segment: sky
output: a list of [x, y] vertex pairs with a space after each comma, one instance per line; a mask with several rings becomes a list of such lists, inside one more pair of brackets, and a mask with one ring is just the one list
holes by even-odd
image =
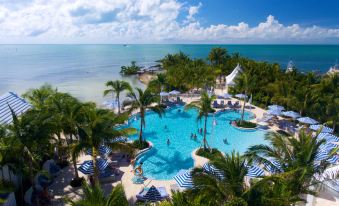
[[0, 0], [0, 43], [5, 44], [19, 43], [32, 44], [38, 43], [45, 44], [66, 44], [70, 43], [93, 44], [98, 43], [102, 44], [111, 43], [123, 44], [134, 43], [163, 43], [242, 44], [339, 44], [339, 0], [333, 0], [189, 0]]

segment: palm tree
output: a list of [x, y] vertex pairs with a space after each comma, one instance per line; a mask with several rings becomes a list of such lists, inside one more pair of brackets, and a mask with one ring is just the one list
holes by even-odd
[[127, 90], [127, 91], [131, 91], [132, 90], [130, 84], [128, 82], [120, 80], [115, 80], [117, 81], [110, 81], [106, 82], [106, 87], [108, 87], [110, 88], [104, 91], [104, 96], [108, 96], [106, 95], [110, 94], [114, 95], [115, 93], [117, 104], [118, 102], [118, 114], [120, 114], [120, 93]]
[[227, 50], [224, 48], [219, 47], [215, 48], [212, 48], [208, 56], [209, 61], [210, 59], [211, 64], [216, 65], [214, 66], [219, 65], [220, 65], [224, 63], [227, 57]]
[[51, 85], [47, 84], [46, 84], [37, 89], [32, 89], [28, 90], [24, 95], [23, 93], [23, 97], [28, 99], [29, 102], [33, 105], [35, 110], [40, 110], [47, 107], [45, 106], [48, 104], [48, 100], [57, 92], [55, 89], [53, 89]]
[[[319, 141], [316, 139], [302, 131], [297, 138], [291, 137], [287, 137], [277, 133], [270, 133], [264, 138], [269, 142], [269, 146], [264, 144], [251, 146], [245, 154], [249, 161], [253, 161], [269, 165], [277, 171], [277, 176], [283, 176], [287, 182], [288, 189], [291, 193], [292, 196], [299, 196], [305, 194], [313, 193], [313, 191], [309, 189], [310, 186], [319, 183], [313, 178], [316, 173], [321, 174], [329, 164], [326, 160], [316, 163], [315, 158], [320, 149], [318, 148], [326, 141], [324, 140]], [[331, 158], [333, 154], [335, 154], [337, 150], [331, 152], [328, 158]], [[271, 159], [275, 160], [279, 164], [272, 164]]]
[[139, 140], [140, 143], [144, 141], [146, 139], [144, 138], [143, 137], [143, 128], [146, 126], [145, 117], [147, 109], [151, 110], [157, 113], [160, 117], [164, 113], [164, 109], [161, 105], [157, 104], [159, 98], [159, 94], [152, 93], [150, 89], [148, 87], [144, 92], [142, 89], [138, 88], [136, 89], [137, 93], [136, 93], [132, 91], [127, 95], [134, 100], [131, 103], [131, 111], [136, 110], [140, 111], [139, 112], [141, 121], [140, 120]]
[[89, 186], [86, 182], [83, 186], [83, 190], [84, 194], [82, 198], [79, 200], [74, 201], [69, 198], [66, 198], [66, 202], [70, 203], [70, 205], [75, 206], [128, 206], [129, 204], [126, 198], [124, 190], [122, 185], [120, 184], [119, 184], [112, 189], [112, 191], [108, 197], [106, 197], [104, 193], [99, 184], [95, 184], [94, 188]]
[[203, 143], [205, 151], [208, 147], [208, 144], [206, 139], [207, 129], [207, 121], [209, 113], [215, 112], [213, 111], [215, 110], [211, 107], [212, 101], [216, 98], [213, 96], [209, 97], [207, 93], [208, 92], [203, 92], [199, 101], [195, 101], [185, 106], [185, 110], [192, 109], [197, 109], [199, 113], [197, 119], [200, 120], [203, 118], [204, 118], [204, 132]]
[[245, 165], [245, 159], [240, 156], [239, 153], [235, 153], [234, 150], [231, 154], [227, 154], [224, 156], [215, 157], [210, 163], [223, 172], [225, 178], [221, 179], [213, 174], [204, 172], [200, 169], [196, 169], [192, 172], [194, 187], [191, 192], [194, 198], [198, 196], [212, 205], [223, 205], [227, 202], [235, 200], [242, 197], [243, 194], [246, 190], [244, 182], [244, 178], [247, 173], [247, 169]]
[[245, 98], [243, 100], [243, 104], [241, 118], [242, 123], [244, 120], [244, 116], [246, 100], [246, 97], [249, 91], [251, 82], [249, 74], [248, 74], [244, 72], [241, 76], [240, 78], [236, 79], [236, 88], [238, 89], [245, 94]]
[[135, 133], [135, 129], [131, 128], [118, 129], [116, 126], [125, 122], [128, 118], [128, 114], [117, 115], [112, 112], [108, 110], [100, 109], [95, 108], [93, 105], [89, 105], [84, 107], [83, 116], [84, 122], [79, 125], [78, 129], [79, 141], [72, 146], [72, 154], [74, 159], [81, 151], [92, 150], [92, 158], [94, 169], [94, 178], [97, 182], [98, 178], [98, 170], [96, 164], [96, 157], [98, 154], [98, 149], [102, 144], [106, 144], [114, 149], [124, 149], [122, 143], [112, 142], [115, 138], [129, 135]]

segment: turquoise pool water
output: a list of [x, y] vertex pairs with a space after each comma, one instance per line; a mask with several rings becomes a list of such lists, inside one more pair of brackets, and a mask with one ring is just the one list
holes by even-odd
[[[144, 130], [144, 138], [152, 142], [154, 146], [151, 150], [142, 155], [137, 161], [137, 163], [143, 162], [144, 175], [148, 178], [162, 180], [168, 180], [173, 178], [179, 170], [192, 168], [194, 163], [191, 157], [192, 151], [201, 146], [202, 135], [199, 134], [198, 129], [203, 127], [203, 121], [197, 121], [197, 110], [184, 111], [184, 107], [176, 107], [167, 110], [164, 116], [161, 119], [156, 113], [150, 112], [146, 115], [146, 127]], [[232, 120], [239, 119], [241, 114], [234, 111], [226, 111], [210, 116], [208, 120], [207, 139], [209, 145], [220, 150], [227, 153], [233, 150], [243, 153], [249, 146], [264, 142], [265, 131], [257, 130], [246, 131], [237, 129], [228, 124]], [[139, 129], [140, 119], [136, 116], [131, 118], [129, 122], [129, 126]], [[191, 133], [197, 133], [197, 141], [191, 140]], [[245, 119], [249, 119], [252, 113], [246, 112]], [[222, 141], [227, 137], [228, 146]], [[213, 117], [217, 123], [213, 128]], [[138, 138], [138, 135], [134, 135], [130, 138], [134, 139]], [[170, 139], [170, 145], [167, 145], [167, 139]]]

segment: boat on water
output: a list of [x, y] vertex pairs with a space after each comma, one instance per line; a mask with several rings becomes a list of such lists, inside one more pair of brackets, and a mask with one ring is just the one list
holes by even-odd
[[339, 72], [339, 66], [337, 62], [331, 67], [330, 68], [327, 73], [328, 74], [334, 74]]

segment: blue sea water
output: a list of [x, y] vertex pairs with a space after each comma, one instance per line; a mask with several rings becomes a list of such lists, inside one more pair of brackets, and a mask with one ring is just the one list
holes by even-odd
[[119, 74], [120, 66], [129, 64], [133, 60], [142, 65], [152, 65], [167, 54], [181, 51], [189, 55], [194, 58], [206, 58], [211, 48], [218, 46], [225, 47], [230, 53], [239, 52], [241, 55], [261, 61], [276, 62], [285, 67], [289, 60], [292, 60], [299, 69], [303, 71], [318, 70], [324, 72], [339, 59], [339, 45], [185, 45], [187, 44], [180, 45], [174, 44], [172, 45], [60, 45], [0, 45], [0, 94], [10, 91], [14, 91], [20, 94], [24, 92], [28, 89], [38, 87], [45, 83], [49, 83], [57, 87], [61, 91], [69, 92], [81, 99], [93, 101], [99, 103], [103, 101], [102, 91], [105, 89], [104, 84], [107, 80], [124, 79], [130, 82], [135, 86], [140, 87], [144, 87], [135, 77], [125, 78]]
[[[182, 169], [187, 169], [192, 168], [194, 163], [191, 154], [194, 149], [199, 148], [202, 144], [202, 134], [199, 134], [198, 129], [203, 127], [203, 121], [197, 121], [197, 110], [193, 110], [184, 111], [184, 107], [176, 107], [166, 111], [166, 114], [161, 118], [155, 112], [149, 112], [146, 116], [146, 126], [143, 134], [145, 138], [153, 143], [154, 147], [149, 151], [144, 154], [137, 160], [137, 164], [143, 161], [143, 170], [147, 178], [166, 180], [171, 179]], [[232, 111], [226, 111], [209, 117], [207, 124], [207, 141], [210, 146], [226, 153], [234, 151], [241, 153], [245, 152], [249, 146], [265, 142], [264, 137], [266, 131], [256, 130], [242, 130], [235, 128], [229, 124], [231, 120], [239, 119], [242, 115], [238, 112]], [[129, 126], [139, 129], [140, 119], [132, 117], [129, 122]], [[244, 119], [250, 119], [252, 113], [246, 111]], [[190, 139], [192, 133], [197, 134], [197, 140]], [[213, 127], [213, 118], [215, 118], [217, 124]], [[133, 139], [138, 139], [138, 134], [131, 137]], [[224, 139], [227, 139], [228, 144], [224, 144]], [[167, 146], [167, 139], [171, 141]]]

